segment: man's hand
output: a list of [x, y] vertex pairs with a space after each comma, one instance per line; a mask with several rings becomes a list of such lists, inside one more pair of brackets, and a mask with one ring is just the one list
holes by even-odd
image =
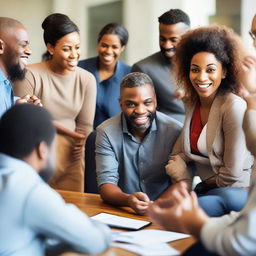
[[142, 192], [136, 192], [132, 194], [128, 197], [128, 204], [136, 213], [141, 215], [145, 214], [146, 211], [149, 205], [150, 201], [150, 200], [146, 194]]
[[173, 192], [172, 199], [168, 200], [158, 200], [150, 204], [147, 210], [147, 215], [153, 219], [156, 222], [168, 230], [179, 232], [188, 233], [199, 237], [202, 226], [207, 222], [209, 218], [201, 208], [199, 207], [197, 198], [194, 192], [188, 193], [186, 186], [182, 181], [179, 184]]
[[20, 98], [21, 99], [16, 100], [16, 104], [25, 103], [31, 103], [35, 105], [41, 106], [41, 107], [43, 106], [40, 99], [36, 96], [35, 95], [29, 96], [31, 95], [27, 95]]

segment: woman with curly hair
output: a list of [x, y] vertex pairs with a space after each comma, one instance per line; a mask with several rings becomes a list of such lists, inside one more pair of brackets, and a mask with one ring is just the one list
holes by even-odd
[[166, 171], [174, 183], [185, 181], [190, 188], [192, 181], [192, 168], [203, 181], [196, 186], [195, 190], [199, 197], [199, 205], [211, 216], [220, 216], [233, 210], [238, 211], [244, 206], [247, 196], [253, 162], [253, 158], [247, 149], [242, 126], [246, 105], [245, 101], [237, 95], [240, 85], [239, 74], [243, 52], [240, 41], [233, 31], [223, 26], [216, 26], [203, 27], [190, 31], [184, 35], [177, 49], [176, 56], [177, 79], [180, 86], [185, 92], [186, 117], [183, 130], [174, 148], [166, 167]]

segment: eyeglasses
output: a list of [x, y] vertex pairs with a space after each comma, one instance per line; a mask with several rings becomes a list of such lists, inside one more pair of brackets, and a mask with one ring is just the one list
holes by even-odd
[[251, 31], [249, 31], [249, 34], [253, 40], [256, 40], [256, 34]]

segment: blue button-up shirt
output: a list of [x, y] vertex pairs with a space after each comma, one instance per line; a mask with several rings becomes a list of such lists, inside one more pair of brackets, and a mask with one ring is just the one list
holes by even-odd
[[94, 57], [89, 59], [83, 60], [79, 62], [79, 66], [85, 69], [90, 72], [95, 76], [97, 84], [97, 90], [96, 109], [94, 123], [94, 127], [96, 127], [104, 121], [109, 118], [121, 112], [119, 104], [120, 90], [120, 83], [123, 77], [131, 71], [131, 67], [125, 64], [121, 61], [118, 61], [116, 65], [115, 72], [112, 77], [109, 78], [100, 82], [98, 73], [99, 69], [98, 61], [98, 57]]
[[0, 118], [4, 113], [8, 109], [13, 106], [14, 102], [13, 92], [11, 83], [10, 82], [4, 75], [2, 71], [0, 69]]
[[126, 121], [123, 115], [119, 114], [106, 121], [97, 127], [96, 148], [96, 162], [97, 180], [99, 186], [108, 183], [118, 185], [123, 192], [131, 194], [135, 192], [141, 191], [147, 194], [151, 200], [155, 200], [167, 189], [170, 184], [169, 176], [166, 174], [165, 167], [168, 161], [168, 157], [181, 130], [181, 124], [177, 121], [158, 111], [156, 117], [152, 124], [148, 133], [142, 142], [138, 141], [129, 131], [127, 127]]
[[[99, 253], [106, 249], [110, 241], [110, 233], [108, 228], [103, 225], [92, 221], [86, 215], [73, 205], [65, 203], [58, 193], [52, 189], [42, 180], [34, 169], [28, 163], [0, 153], [0, 251], [0, 255], [17, 256], [41, 256], [45, 255], [45, 248], [47, 244], [47, 238], [53, 238], [60, 244], [70, 244], [74, 250], [87, 254], [94, 254]], [[97, 240], [97, 246], [94, 245]]]

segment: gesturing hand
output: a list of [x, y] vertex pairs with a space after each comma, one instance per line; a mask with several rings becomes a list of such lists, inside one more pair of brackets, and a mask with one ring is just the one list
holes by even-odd
[[172, 199], [158, 200], [148, 206], [147, 215], [153, 219], [156, 222], [168, 230], [186, 233], [192, 234], [198, 236], [203, 225], [209, 218], [199, 206], [196, 194], [193, 192], [189, 193], [186, 188], [186, 186], [182, 181], [172, 193]]

